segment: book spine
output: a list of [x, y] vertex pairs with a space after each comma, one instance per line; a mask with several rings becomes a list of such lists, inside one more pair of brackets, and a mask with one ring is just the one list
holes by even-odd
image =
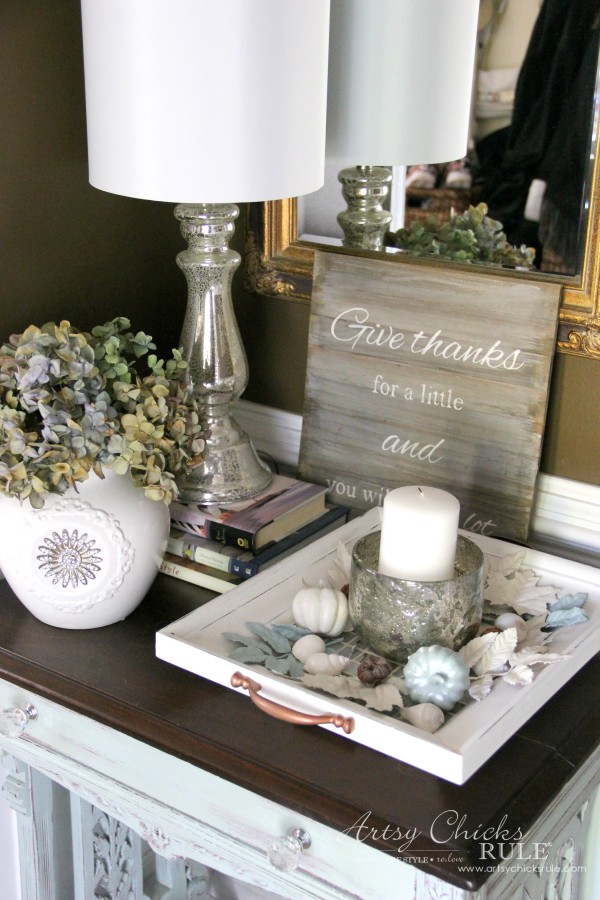
[[175, 555], [206, 565], [224, 572], [233, 572], [231, 565], [231, 557], [225, 554], [217, 552], [209, 547], [205, 547], [200, 544], [180, 538], [169, 537], [167, 545], [167, 551]]
[[279, 542], [270, 545], [267, 549], [252, 557], [248, 553], [230, 560], [230, 573], [245, 579], [252, 577], [264, 569], [303, 547], [308, 543], [318, 539], [342, 524], [347, 518], [348, 510], [340, 507], [329, 509], [320, 517]]
[[255, 576], [261, 570], [261, 561], [254, 559], [249, 559], [245, 560], [239, 559], [230, 559], [230, 573], [245, 579]]
[[213, 521], [206, 521], [205, 525], [206, 535], [209, 539], [244, 550], [248, 550], [254, 553], [256, 552], [255, 541], [255, 535], [245, 530], [239, 529], [225, 523]]
[[167, 560], [162, 560], [160, 567], [160, 572], [162, 573], [213, 591], [217, 593], [224, 593], [236, 587], [236, 583], [220, 579], [220, 578], [182, 566], [173, 563]]
[[176, 514], [171, 516], [171, 524], [173, 528], [180, 531], [184, 531], [188, 533], [204, 539], [208, 539], [208, 535], [206, 529], [205, 522], [194, 522], [178, 517]]

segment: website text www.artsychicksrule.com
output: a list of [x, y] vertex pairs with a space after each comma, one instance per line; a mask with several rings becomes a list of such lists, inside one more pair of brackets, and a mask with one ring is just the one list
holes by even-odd
[[[455, 863], [457, 872], [468, 874], [479, 874], [497, 871], [509, 873], [548, 873], [583, 872], [586, 868], [565, 857], [552, 861], [552, 843], [545, 841], [525, 841], [525, 835], [520, 827], [511, 828], [506, 825], [509, 817], [505, 816], [495, 825], [469, 827], [466, 816], [453, 809], [447, 809], [436, 816], [427, 832], [414, 828], [404, 828], [391, 824], [377, 827], [372, 823], [371, 812], [367, 811], [342, 832], [361, 842], [372, 840], [392, 845], [388, 852], [398, 854], [406, 864], [423, 865], [438, 863]], [[462, 840], [478, 845], [477, 862], [467, 863], [463, 854], [449, 846]], [[432, 851], [430, 841], [437, 847]], [[430, 845], [425, 849], [425, 843]]]

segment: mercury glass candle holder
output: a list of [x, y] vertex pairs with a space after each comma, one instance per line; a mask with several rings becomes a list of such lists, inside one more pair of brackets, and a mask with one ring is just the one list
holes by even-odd
[[391, 660], [403, 663], [413, 653], [421, 647], [435, 644], [457, 650], [476, 635], [481, 623], [483, 604], [483, 553], [475, 543], [461, 535], [458, 536], [454, 578], [442, 581], [410, 581], [380, 573], [378, 569], [380, 538], [381, 532], [377, 531], [360, 538], [353, 547], [349, 594], [349, 613], [354, 629], [371, 650]]

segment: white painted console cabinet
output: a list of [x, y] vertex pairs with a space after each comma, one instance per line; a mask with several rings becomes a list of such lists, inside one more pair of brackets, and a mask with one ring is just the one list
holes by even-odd
[[[87, 900], [93, 898], [261, 898], [273, 893], [290, 898], [362, 898], [368, 900], [449, 900], [485, 898], [563, 900], [599, 896], [581, 877], [587, 833], [596, 827], [592, 799], [600, 777], [600, 659], [594, 659], [465, 785], [458, 787], [318, 729], [292, 726], [265, 716], [245, 698], [154, 658], [154, 633], [198, 604], [198, 590], [160, 575], [142, 606], [123, 623], [93, 632], [70, 632], [49, 628], [31, 617], [5, 584], [0, 585], [0, 709], [14, 711], [4, 718], [0, 747], [7, 774], [3, 792], [17, 812], [23, 900]], [[275, 867], [266, 856], [274, 841], [295, 828], [310, 834], [311, 846], [300, 853], [291, 872]], [[437, 845], [430, 837], [432, 821], [451, 810], [464, 817], [463, 829]], [[467, 833], [484, 827], [494, 833], [481, 857], [481, 839]], [[511, 856], [502, 834], [523, 834]], [[12, 726], [15, 720], [26, 724], [19, 736]], [[406, 831], [420, 832], [407, 847]]]

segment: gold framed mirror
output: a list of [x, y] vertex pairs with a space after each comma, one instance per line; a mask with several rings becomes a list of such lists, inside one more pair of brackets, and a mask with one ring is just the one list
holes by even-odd
[[[298, 239], [298, 211], [296, 198], [248, 205], [247, 236], [245, 266], [248, 288], [262, 295], [277, 296], [290, 301], [309, 303], [311, 298], [313, 261], [316, 244]], [[600, 360], [600, 198], [600, 166], [598, 162], [599, 140], [596, 133], [590, 157], [590, 175], [582, 256], [581, 272], [576, 277], [533, 273], [532, 277], [563, 284], [557, 343], [558, 351]], [[408, 262], [431, 266], [445, 265], [437, 261], [411, 257], [402, 253], [385, 256], [401, 265]], [[327, 246], [335, 252], [374, 256], [381, 255]], [[490, 273], [507, 277], [515, 276], [513, 270], [493, 268]], [[454, 266], [458, 263], [444, 263]]]

